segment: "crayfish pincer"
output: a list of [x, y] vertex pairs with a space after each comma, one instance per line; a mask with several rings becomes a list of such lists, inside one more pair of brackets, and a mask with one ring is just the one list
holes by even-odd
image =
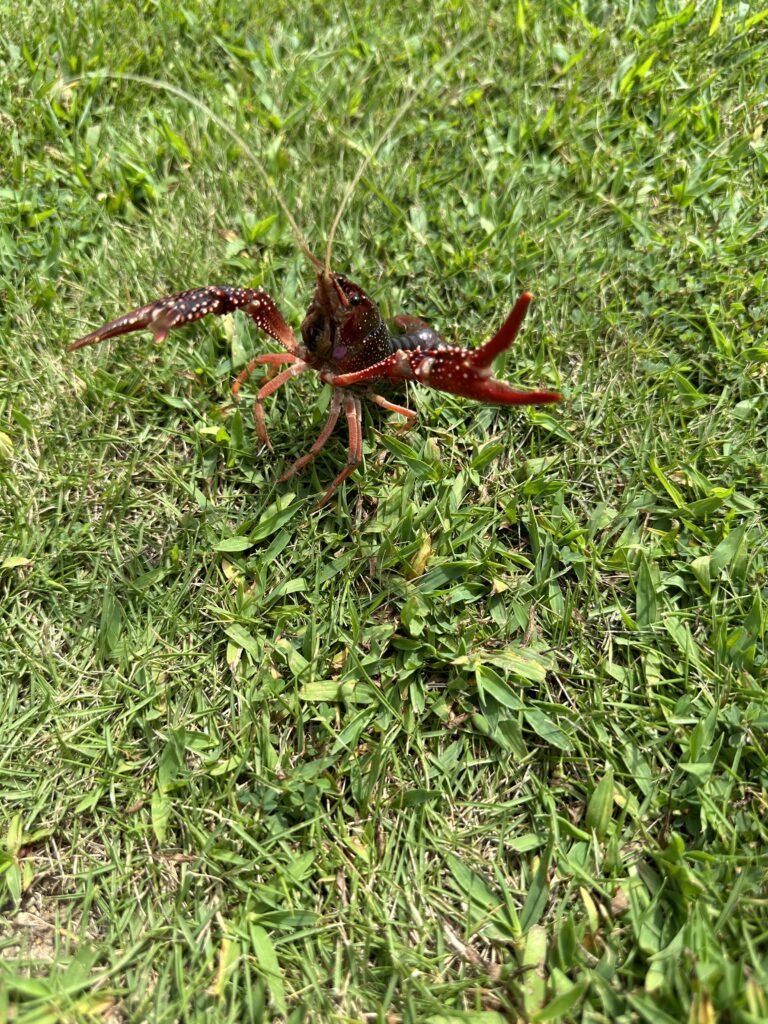
[[258, 390], [254, 405], [255, 426], [259, 439], [270, 448], [262, 401], [292, 378], [311, 369], [319, 373], [322, 380], [333, 388], [327, 423], [308, 452], [295, 461], [279, 480], [287, 480], [311, 461], [328, 441], [343, 407], [350, 436], [347, 463], [325, 491], [318, 505], [324, 505], [343, 481], [362, 462], [362, 423], [361, 400], [364, 396], [387, 410], [402, 414], [410, 427], [417, 416], [413, 411], [389, 401], [371, 390], [375, 382], [410, 381], [487, 403], [510, 405], [533, 405], [560, 401], [560, 393], [549, 391], [518, 391], [492, 375], [492, 361], [510, 346], [520, 328], [532, 295], [523, 293], [495, 336], [474, 350], [448, 344], [435, 330], [419, 318], [404, 314], [394, 319], [401, 333], [392, 335], [373, 300], [356, 284], [343, 275], [331, 272], [309, 252], [317, 273], [315, 293], [301, 325], [301, 343], [265, 290], [218, 285], [191, 289], [162, 298], [123, 315], [68, 346], [70, 351], [135, 331], [149, 329], [160, 342], [173, 329], [183, 327], [208, 315], [222, 315], [240, 310], [283, 347], [283, 351], [262, 354], [252, 359], [231, 385], [235, 396], [257, 365], [286, 366]]

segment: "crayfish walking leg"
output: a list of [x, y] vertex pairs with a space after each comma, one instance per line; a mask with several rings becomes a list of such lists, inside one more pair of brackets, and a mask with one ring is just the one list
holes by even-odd
[[[253, 408], [256, 431], [259, 438], [266, 447], [272, 450], [272, 446], [268, 435], [263, 404], [263, 399], [271, 395], [290, 379], [304, 372], [310, 368], [306, 362], [288, 355], [287, 359], [294, 363], [262, 386], [257, 393]], [[242, 377], [245, 371], [242, 372], [232, 386], [233, 395], [237, 396]], [[251, 362], [275, 362], [272, 360], [265, 360], [260, 357]], [[286, 357], [281, 354], [277, 354], [282, 361], [286, 361]]]
[[404, 432], [411, 429], [416, 423], [418, 416], [416, 412], [405, 407], [391, 402], [379, 395], [369, 391], [366, 395], [371, 401], [387, 411], [396, 413], [405, 417], [406, 422], [397, 427], [398, 432]]
[[[362, 411], [360, 399], [349, 391], [341, 392], [344, 411], [347, 419], [349, 435], [349, 444], [347, 464], [327, 488], [322, 497], [315, 507], [319, 508], [325, 505], [341, 484], [354, 470], [362, 461]], [[334, 388], [334, 395], [339, 394], [338, 390]]]
[[279, 478], [279, 482], [284, 482], [291, 478], [313, 460], [329, 439], [337, 422], [341, 408], [342, 401], [340, 389], [332, 389], [331, 403], [328, 418], [320, 434], [307, 453], [295, 461]]

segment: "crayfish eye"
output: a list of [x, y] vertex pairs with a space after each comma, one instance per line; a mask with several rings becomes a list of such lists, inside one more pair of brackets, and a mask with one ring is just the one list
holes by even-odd
[[361, 304], [362, 300], [363, 301], [361, 296], [355, 294], [350, 297], [349, 302], [350, 306], [355, 307]]

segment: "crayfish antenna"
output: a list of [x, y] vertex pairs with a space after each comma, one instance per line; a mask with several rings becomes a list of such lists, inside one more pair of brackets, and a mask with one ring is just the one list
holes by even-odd
[[[365, 172], [382, 146], [391, 135], [398, 124], [429, 85], [435, 75], [441, 72], [462, 51], [473, 46], [478, 37], [477, 33], [470, 33], [454, 45], [434, 66], [430, 75], [426, 76], [396, 110], [389, 123], [359, 165], [352, 179], [347, 186], [344, 192], [330, 229], [327, 240], [324, 267], [324, 274], [327, 280], [331, 273], [331, 262], [334, 240], [344, 212]], [[315, 264], [315, 256], [310, 256], [311, 261]]]
[[[317, 272], [323, 271], [324, 263], [312, 253], [305, 237], [286, 202], [266, 168], [265, 164], [248, 143], [232, 126], [201, 100], [177, 85], [163, 80], [125, 72], [100, 70], [95, 72], [85, 72], [68, 80], [68, 88], [80, 82], [104, 78], [113, 80], [135, 82], [179, 97], [203, 113], [235, 142], [246, 158], [256, 169], [266, 189], [285, 215], [298, 246]], [[91, 344], [100, 339], [95, 339]]]

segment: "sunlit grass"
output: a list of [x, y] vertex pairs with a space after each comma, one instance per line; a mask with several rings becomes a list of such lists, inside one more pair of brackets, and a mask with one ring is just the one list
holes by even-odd
[[[758, 1022], [768, 1017], [766, 942], [766, 479], [766, 20], [742, 5], [645, 5], [609, 18], [601, 5], [530, 2], [455, 14], [454, 5], [334, 8], [196, 3], [169, 5], [32, 6], [8, 23], [0, 74], [0, 266], [0, 677], [0, 1013], [19, 1021], [333, 1020]], [[312, 506], [346, 458], [343, 430], [289, 486], [275, 481], [321, 430], [329, 396], [309, 376], [280, 391], [267, 407], [274, 454], [257, 445], [247, 401], [235, 412], [227, 382], [253, 352], [274, 348], [247, 320], [204, 321], [156, 346], [143, 334], [66, 356], [65, 344], [125, 310], [165, 293], [208, 282], [265, 286], [296, 327], [311, 297], [312, 272], [258, 174], [229, 137], [181, 98], [132, 82], [70, 79], [103, 69], [166, 79], [204, 101], [249, 141], [319, 256], [346, 184], [414, 86], [423, 91], [365, 173], [341, 224], [333, 260], [393, 315], [408, 310], [466, 345], [488, 338], [524, 287], [537, 294], [528, 323], [497, 372], [521, 385], [562, 388], [568, 399], [557, 409], [510, 412], [415, 388], [408, 397], [420, 423], [404, 437], [380, 410], [366, 409], [365, 464], [320, 514]]]

